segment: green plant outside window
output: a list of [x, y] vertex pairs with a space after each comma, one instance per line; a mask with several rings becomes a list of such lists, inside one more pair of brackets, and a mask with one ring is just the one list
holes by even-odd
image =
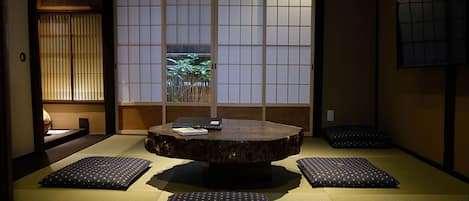
[[166, 61], [168, 61], [166, 74], [167, 78], [167, 100], [170, 102], [208, 102], [210, 96], [209, 89], [210, 81], [212, 78], [212, 73], [211, 69], [212, 65], [212, 60], [202, 57], [195, 53], [190, 53], [183, 55], [168, 56]]

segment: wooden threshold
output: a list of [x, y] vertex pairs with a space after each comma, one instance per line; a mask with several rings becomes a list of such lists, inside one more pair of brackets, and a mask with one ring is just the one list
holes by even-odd
[[87, 135], [57, 146], [40, 153], [36, 152], [29, 154], [13, 159], [13, 179], [17, 180], [31, 173], [47, 166], [51, 164], [69, 156], [79, 151], [97, 143], [111, 136], [112, 135]]

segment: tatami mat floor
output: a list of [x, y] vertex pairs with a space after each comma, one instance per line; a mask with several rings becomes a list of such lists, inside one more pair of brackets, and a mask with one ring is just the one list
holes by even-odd
[[[301, 149], [301, 153], [280, 161], [273, 162], [273, 180], [271, 186], [267, 188], [247, 189], [230, 189], [230, 191], [248, 191], [261, 192], [269, 196], [270, 200], [313, 201], [344, 201], [348, 200], [377, 201], [469, 201], [469, 185], [446, 174], [396, 149], [333, 149], [324, 141], [320, 139], [307, 137]], [[107, 139], [20, 179], [15, 182], [14, 199], [18, 201], [39, 201], [46, 200], [89, 201], [93, 200], [106, 201], [134, 200], [143, 201], [165, 201], [171, 194], [181, 192], [206, 191], [220, 191], [225, 189], [207, 189], [201, 182], [202, 169], [200, 163], [187, 160], [161, 157], [146, 151], [143, 144], [144, 136], [122, 135], [115, 135]], [[126, 191], [59, 188], [43, 188], [37, 183], [46, 175], [84, 157], [90, 156], [121, 156], [142, 158], [153, 161], [151, 169], [141, 177]], [[312, 188], [295, 164], [297, 160], [304, 157], [364, 157], [370, 160], [373, 164], [394, 176], [401, 183], [399, 188]]]

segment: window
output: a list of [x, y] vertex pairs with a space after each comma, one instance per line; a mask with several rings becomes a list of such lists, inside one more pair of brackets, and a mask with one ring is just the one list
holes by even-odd
[[[299, 124], [309, 129], [311, 108], [313, 37], [314, 0], [135, 0], [116, 0], [116, 18], [118, 102], [121, 108], [137, 108], [149, 117], [161, 116], [161, 122], [169, 122], [180, 116], [186, 115], [209, 116], [220, 116], [232, 118], [252, 118]], [[283, 117], [283, 114], [297, 114], [286, 122], [276, 117]], [[122, 118], [135, 118], [129, 113], [121, 112]], [[142, 119], [142, 122], [153, 121]]]
[[218, 9], [218, 68], [217, 103], [248, 104], [262, 104], [263, 59], [262, 55], [263, 51], [263, 5], [262, 1], [256, 0], [251, 1], [220, 1]]
[[[249, 0], [245, 1], [233, 0], [214, 1], [206, 0], [118, 0], [117, 4], [118, 74], [119, 101], [126, 104], [141, 103], [201, 103], [218, 104], [240, 104], [244, 105], [277, 104], [310, 104], [312, 64], [312, 38], [313, 0]], [[180, 75], [177, 81], [177, 69], [185, 72], [194, 66], [205, 68], [211, 80], [183, 81]], [[211, 69], [205, 62], [213, 62], [215, 68]], [[216, 92], [216, 97], [212, 96], [211, 92]], [[211, 85], [216, 88], [211, 91]], [[182, 69], [183, 65], [189, 69]]]
[[42, 83], [42, 95], [44, 101], [104, 101], [103, 82], [102, 36], [101, 27], [101, 15], [95, 14], [41, 14], [39, 17], [39, 34], [40, 60]]
[[464, 64], [468, 63], [468, 55], [469, 45], [467, 37], [468, 24], [467, 1], [463, 0], [397, 0], [398, 22], [398, 46], [399, 64], [404, 67], [416, 67], [455, 64]]
[[266, 103], [271, 104], [306, 104], [310, 103], [311, 57], [312, 44], [311, 40], [312, 1], [308, 0], [280, 0], [276, 1], [267, 1], [266, 48]]
[[167, 51], [166, 60], [167, 58], [166, 73], [167, 101], [174, 103], [180, 102], [191, 103], [207, 103], [211, 102], [210, 82], [212, 77], [211, 46], [211, 4], [210, 0], [179, 0], [177, 1], [167, 1], [166, 12], [166, 35]]
[[130, 1], [124, 0], [119, 0], [117, 3], [117, 50], [118, 94], [120, 102], [134, 102], [138, 103], [161, 102], [162, 100], [162, 41], [162, 10], [160, 0], [142, 1], [134, 0]]
[[167, 85], [167, 102], [193, 102], [197, 103], [202, 102], [209, 102], [210, 94], [210, 82], [212, 78], [212, 63], [210, 59], [210, 46], [178, 45], [168, 45], [167, 48], [166, 81]]

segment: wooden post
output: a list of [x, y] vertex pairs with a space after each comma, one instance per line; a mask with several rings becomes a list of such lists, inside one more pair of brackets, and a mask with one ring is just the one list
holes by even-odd
[[4, 198], [7, 201], [13, 201], [12, 191], [13, 193], [12, 176], [11, 147], [10, 119], [9, 116], [10, 112], [9, 105], [9, 81], [7, 64], [6, 60], [7, 56], [6, 51], [6, 39], [4, 34], [6, 30], [5, 26], [6, 24], [5, 17], [6, 13], [5, 2], [6, 1], [0, 0], [0, 98], [0, 120], [0, 180], [4, 184], [0, 190], [0, 197]]

